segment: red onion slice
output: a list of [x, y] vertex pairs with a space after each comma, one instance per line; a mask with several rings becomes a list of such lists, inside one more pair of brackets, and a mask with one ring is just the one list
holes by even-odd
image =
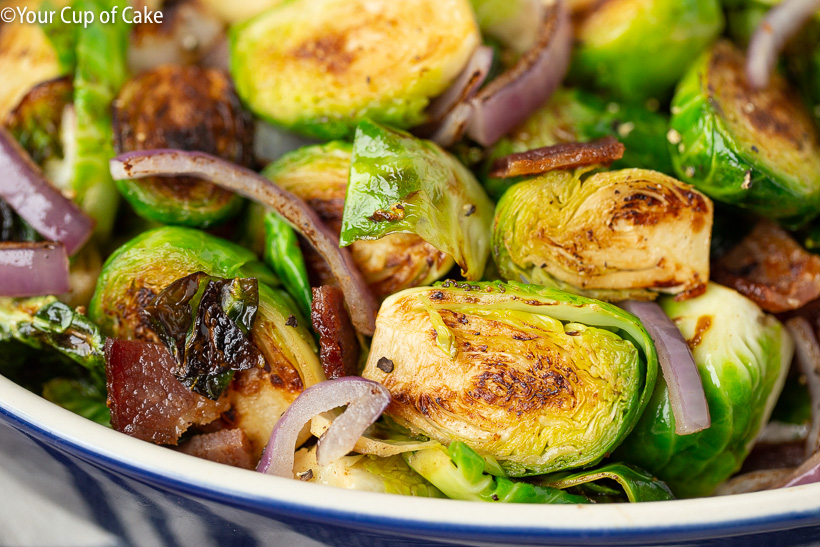
[[563, 79], [568, 69], [572, 42], [572, 30], [568, 11], [563, 1], [559, 0], [552, 8], [547, 10], [535, 45], [523, 55], [515, 65], [485, 87], [471, 100], [473, 110], [466, 133], [474, 140], [484, 146], [491, 146], [502, 136], [520, 124], [550, 97]]
[[688, 435], [708, 428], [711, 424], [709, 409], [700, 375], [691, 350], [679, 330], [656, 302], [627, 301], [619, 304], [620, 307], [638, 317], [654, 342], [658, 355], [659, 361], [669, 392], [669, 400], [676, 424], [676, 435]]
[[469, 60], [467, 66], [448, 89], [441, 95], [431, 102], [426, 112], [431, 121], [419, 128], [416, 132], [420, 136], [428, 138], [443, 147], [450, 146], [459, 140], [463, 134], [472, 111], [469, 101], [476, 93], [485, 80], [491, 68], [493, 57], [493, 49], [487, 46], [479, 46]]
[[306, 238], [327, 263], [337, 280], [344, 294], [354, 327], [363, 334], [372, 335], [375, 329], [376, 302], [347, 250], [339, 247], [338, 237], [320, 220], [316, 213], [299, 198], [279, 187], [266, 178], [248, 169], [205, 153], [164, 149], [128, 152], [110, 160], [110, 170], [114, 180], [136, 179], [152, 176], [190, 176], [205, 180], [271, 207], [284, 217], [294, 228]]
[[70, 290], [69, 276], [69, 263], [65, 247], [61, 243], [47, 242], [23, 242], [5, 242], [0, 244], [0, 296], [13, 297], [23, 297], [64, 294]]
[[347, 404], [347, 409], [335, 420], [319, 440], [316, 455], [319, 466], [325, 466], [351, 451], [366, 428], [376, 421], [390, 402], [390, 392], [381, 384], [359, 377], [346, 377], [319, 383], [303, 391], [284, 413], [276, 424], [257, 467], [257, 471], [293, 479], [294, 452], [298, 435], [304, 427], [314, 416]]
[[746, 74], [749, 82], [754, 88], [761, 89], [768, 86], [771, 73], [777, 61], [779, 53], [790, 38], [795, 35], [820, 7], [820, 0], [785, 0], [770, 10], [758, 26], [749, 43], [746, 65]]
[[785, 324], [795, 341], [795, 359], [802, 373], [805, 377], [811, 401], [811, 423], [806, 440], [806, 458], [820, 450], [820, 344], [810, 323], [804, 317], [794, 317], [787, 320]]
[[617, 160], [622, 158], [625, 150], [624, 145], [611, 136], [584, 143], [575, 142], [559, 144], [530, 150], [525, 152], [512, 154], [498, 159], [494, 162], [489, 176], [495, 178], [509, 178], [518, 176], [539, 174], [557, 169], [573, 169], [584, 166], [599, 164], [608, 165]]
[[79, 250], [92, 234], [95, 222], [81, 210], [77, 205], [67, 198], [48, 181], [34, 164], [26, 152], [6, 130], [0, 128], [0, 196], [45, 239], [61, 242], [65, 247], [65, 251], [70, 255]]
[[820, 452], [815, 453], [800, 466], [794, 470], [790, 476], [778, 487], [789, 487], [820, 482]]

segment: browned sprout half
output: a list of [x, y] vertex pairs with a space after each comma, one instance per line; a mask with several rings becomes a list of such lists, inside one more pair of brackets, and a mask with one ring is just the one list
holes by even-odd
[[588, 168], [573, 171], [554, 171], [515, 185], [506, 192], [497, 207], [493, 230], [493, 253], [501, 275], [506, 279], [562, 288], [596, 298], [615, 301], [632, 298], [653, 299], [658, 293], [702, 292], [709, 277], [709, 254], [713, 209], [711, 201], [693, 188], [659, 172], [640, 169], [630, 169], [590, 174]]
[[[339, 141], [326, 144], [305, 147], [284, 156], [265, 170], [264, 174], [280, 186], [305, 200], [334, 232], [340, 233], [351, 158], [351, 144]], [[414, 234], [396, 233], [371, 241], [357, 241], [350, 246], [354, 262], [377, 297], [383, 298], [402, 289], [431, 283], [444, 275], [454, 264], [453, 259]], [[312, 250], [303, 246], [308, 264], [314, 264], [322, 260]]]
[[[139, 75], [126, 83], [113, 105], [116, 149], [120, 153], [138, 150], [169, 148], [206, 152], [241, 165], [249, 165], [252, 161], [252, 121], [242, 106], [227, 75], [221, 71], [190, 66], [166, 65]], [[186, 177], [155, 177], [136, 181], [118, 181], [118, 188], [140, 216], [163, 223], [206, 227], [224, 220], [237, 212], [241, 202], [239, 197], [208, 182]]]

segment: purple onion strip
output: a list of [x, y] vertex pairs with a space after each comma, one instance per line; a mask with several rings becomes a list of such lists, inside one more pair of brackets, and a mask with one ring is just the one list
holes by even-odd
[[747, 78], [752, 87], [762, 89], [768, 86], [772, 70], [776, 64], [779, 53], [791, 37], [795, 35], [806, 22], [820, 7], [820, 0], [786, 0], [771, 9], [759, 24], [750, 41], [747, 54], [746, 71]]
[[390, 402], [390, 392], [381, 384], [359, 377], [345, 377], [319, 383], [304, 390], [283, 414], [275, 425], [256, 471], [293, 479], [294, 453], [298, 436], [306, 424], [316, 415], [347, 405], [347, 409], [335, 420], [320, 438], [317, 447], [317, 461], [320, 466], [328, 465], [351, 451], [366, 428], [376, 421]]
[[0, 246], [0, 277], [3, 281], [0, 285], [0, 296], [9, 297], [23, 297], [64, 294], [70, 290], [68, 257], [64, 245], [52, 242], [2, 242]]
[[811, 422], [806, 441], [806, 457], [809, 457], [820, 449], [820, 344], [810, 323], [804, 318], [799, 316], [788, 319], [785, 324], [795, 341], [795, 359], [806, 380], [811, 402]]
[[279, 187], [266, 178], [253, 171], [205, 153], [162, 149], [129, 152], [110, 160], [110, 171], [115, 180], [135, 179], [153, 176], [191, 176], [205, 180], [271, 207], [284, 217], [297, 231], [303, 235], [326, 261], [343, 291], [352, 322], [357, 330], [367, 335], [372, 335], [375, 329], [376, 302], [347, 250], [339, 247], [338, 237], [322, 222], [314, 211], [302, 200]]
[[46, 239], [61, 242], [65, 247], [65, 251], [70, 255], [79, 250], [92, 234], [95, 222], [73, 202], [67, 198], [45, 178], [26, 152], [6, 130], [0, 128], [0, 198], [4, 199], [15, 211], [22, 218]]
[[656, 302], [628, 301], [619, 304], [620, 307], [638, 317], [654, 342], [658, 355], [660, 365], [668, 388], [670, 404], [676, 423], [676, 435], [686, 435], [707, 429], [711, 424], [709, 409], [700, 375], [691, 350], [679, 330]]
[[551, 96], [568, 71], [572, 41], [572, 29], [568, 11], [563, 1], [559, 0], [552, 8], [546, 11], [545, 18], [535, 45], [523, 55], [516, 64], [481, 90], [471, 101], [473, 112], [467, 128], [467, 135], [484, 146], [490, 146], [504, 135], [524, 121]]

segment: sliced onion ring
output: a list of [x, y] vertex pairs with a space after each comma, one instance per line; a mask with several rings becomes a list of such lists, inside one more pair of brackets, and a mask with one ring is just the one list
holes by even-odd
[[487, 46], [479, 46], [468, 62], [466, 67], [449, 88], [441, 95], [431, 102], [426, 112], [431, 120], [413, 132], [420, 136], [428, 138], [443, 147], [451, 146], [461, 138], [472, 110], [469, 100], [475, 95], [489, 73], [493, 58], [493, 49]]
[[566, 143], [534, 149], [526, 152], [512, 154], [498, 159], [493, 164], [489, 177], [498, 178], [508, 178], [526, 175], [538, 174], [557, 169], [572, 169], [584, 166], [598, 164], [609, 164], [623, 157], [625, 147], [612, 136], [609, 136], [586, 143]]
[[707, 429], [711, 424], [709, 409], [699, 372], [690, 349], [679, 330], [656, 302], [627, 301], [619, 303], [620, 307], [638, 317], [654, 342], [658, 355], [660, 365], [668, 388], [670, 404], [676, 423], [676, 435], [686, 435]]
[[793, 471], [783, 482], [775, 487], [789, 487], [820, 482], [820, 451], [815, 453], [800, 466]]
[[795, 340], [795, 359], [806, 381], [811, 401], [811, 423], [806, 440], [806, 458], [820, 450], [820, 344], [810, 323], [803, 317], [797, 316], [786, 320], [785, 325]]
[[520, 124], [552, 95], [566, 74], [569, 64], [572, 41], [572, 30], [568, 11], [563, 1], [559, 0], [551, 8], [545, 11], [544, 21], [534, 46], [523, 55], [516, 64], [482, 89], [471, 101], [473, 111], [467, 129], [467, 135], [483, 146], [491, 146], [502, 136]]
[[70, 290], [68, 256], [63, 244], [52, 242], [2, 242], [0, 246], [0, 296], [11, 297], [25, 297], [63, 294]]
[[339, 247], [338, 238], [301, 199], [282, 189], [266, 178], [250, 170], [205, 153], [176, 150], [161, 149], [129, 152], [116, 157], [110, 161], [111, 176], [116, 180], [136, 179], [152, 176], [191, 176], [205, 180], [271, 207], [284, 217], [297, 231], [303, 235], [326, 261], [342, 289], [355, 328], [366, 335], [372, 335], [375, 329], [376, 302], [347, 250]]
[[790, 38], [794, 36], [807, 21], [820, 7], [820, 0], [786, 0], [771, 9], [759, 24], [750, 41], [747, 54], [746, 69], [747, 78], [752, 87], [762, 89], [768, 86], [771, 73], [777, 61], [779, 53]]
[[276, 424], [257, 467], [257, 471], [293, 479], [294, 452], [298, 435], [314, 416], [347, 404], [347, 409], [334, 421], [318, 441], [316, 456], [319, 466], [326, 466], [351, 451], [362, 434], [381, 414], [390, 402], [390, 393], [383, 385], [360, 377], [346, 377], [319, 383], [303, 391], [284, 413]]
[[60, 242], [65, 246], [65, 251], [70, 255], [79, 250], [92, 234], [95, 222], [69, 199], [62, 195], [43, 175], [30, 158], [26, 152], [6, 130], [0, 128], [0, 197], [4, 200], [45, 239]]

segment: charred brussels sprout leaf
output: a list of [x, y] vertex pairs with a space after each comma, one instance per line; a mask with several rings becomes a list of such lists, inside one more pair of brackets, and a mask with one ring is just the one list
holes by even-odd
[[[661, 501], [675, 499], [667, 485], [655, 478], [645, 471], [632, 465], [621, 463], [611, 463], [595, 469], [572, 472], [560, 472], [538, 479], [538, 483], [555, 488], [566, 489], [572, 488], [582, 491], [587, 498], [598, 501], [621, 501], [625, 495], [627, 501], [632, 502]], [[615, 482], [620, 489], [612, 489], [606, 482]]]
[[356, 131], [340, 241], [342, 246], [361, 240], [375, 240], [390, 234], [403, 232], [416, 234], [433, 246], [453, 257], [467, 279], [476, 280], [481, 278], [489, 252], [489, 236], [494, 206], [471, 173], [459, 162], [432, 142], [418, 139], [406, 133], [363, 121]]
[[487, 461], [463, 442], [455, 441], [447, 448], [440, 446], [412, 453], [404, 453], [404, 458], [413, 469], [428, 480], [451, 499], [486, 502], [564, 504], [589, 503], [585, 497], [571, 494], [556, 488], [515, 481], [503, 476], [495, 476], [485, 471]]
[[[278, 185], [305, 200], [331, 229], [338, 233], [341, 229], [351, 160], [352, 144], [340, 141], [335, 141], [323, 145], [307, 146], [287, 154], [266, 168], [263, 173]], [[382, 298], [406, 288], [430, 284], [445, 275], [454, 265], [452, 257], [440, 251], [416, 235], [396, 233], [374, 241], [357, 241], [351, 244], [350, 249], [354, 262], [375, 294]], [[313, 272], [322, 271], [316, 265], [320, 260], [311, 249], [305, 248], [308, 264], [314, 265]], [[325, 284], [322, 278], [313, 284]], [[260, 233], [258, 226], [253, 232]]]
[[[671, 158], [665, 142], [659, 136], [667, 134], [668, 122], [664, 115], [651, 111], [643, 106], [626, 103], [608, 102], [588, 92], [578, 89], [559, 89], [546, 104], [530, 116], [524, 123], [495, 145], [486, 166], [490, 166], [495, 159], [509, 155], [547, 146], [571, 142], [585, 142], [608, 136], [616, 136], [626, 147], [623, 158], [610, 165], [612, 169], [632, 167], [650, 169], [668, 174], [673, 174]], [[521, 180], [484, 178], [484, 184], [490, 194], [497, 200], [510, 185]]]
[[323, 139], [341, 138], [350, 135], [359, 121], [369, 118], [397, 127], [412, 127], [425, 121], [424, 111], [430, 99], [442, 93], [461, 71], [480, 42], [479, 32], [468, 0], [420, 0], [410, 3], [385, 0], [296, 0], [284, 3], [233, 29], [231, 33], [231, 72], [239, 94], [254, 113], [274, 124]]
[[[435, 287], [410, 289], [392, 296], [383, 303], [363, 376], [386, 385], [393, 399], [385, 414], [414, 431], [446, 444], [461, 440], [481, 455], [496, 458], [507, 473], [518, 477], [596, 464], [630, 432], [650, 397], [657, 372], [655, 347], [637, 319], [612, 305], [552, 289], [518, 284], [446, 282]], [[378, 367], [382, 358], [392, 361], [393, 369]]]
[[258, 307], [258, 288], [256, 279], [221, 279], [197, 272], [174, 282], [160, 292], [143, 310], [158, 337], [171, 353], [177, 366], [173, 372], [177, 379], [195, 392], [217, 400], [236, 371], [265, 365], [263, 357], [250, 341], [248, 335]]
[[694, 65], [679, 85], [672, 104], [671, 130], [668, 136], [676, 173], [685, 181], [689, 182], [714, 199], [745, 208], [765, 217], [775, 219], [792, 227], [800, 225], [814, 217], [820, 208], [820, 138], [809, 114], [781, 76], [774, 74], [768, 88], [758, 91], [752, 90], [745, 81], [743, 54], [728, 42], [720, 42]]
[[664, 310], [680, 329], [692, 349], [709, 405], [712, 427], [698, 433], [682, 436], [677, 435], [666, 385], [662, 378], [657, 384], [649, 405], [632, 433], [615, 453], [617, 458], [639, 465], [667, 483], [676, 494], [682, 497], [710, 495], [717, 486], [738, 470], [749, 452], [756, 436], [769, 417], [782, 388], [792, 355], [793, 343], [783, 326], [772, 316], [766, 315], [751, 301], [732, 290], [712, 283], [704, 295], [681, 302], [666, 297], [659, 301]]
[[589, 174], [588, 169], [574, 171], [553, 171], [513, 186], [503, 197], [497, 207], [493, 230], [493, 255], [501, 275], [506, 279], [557, 287], [601, 299], [616, 301], [632, 298], [651, 299], [659, 292], [701, 291], [709, 276], [709, 244], [712, 221], [712, 202], [689, 186], [658, 172], [636, 169]]
[[610, 0], [602, 3], [581, 21], [576, 32], [578, 44], [571, 63], [571, 77], [582, 82], [589, 83], [622, 99], [635, 102], [653, 98], [665, 100], [687, 68], [720, 33], [723, 27], [723, 18], [719, 0]]
[[49, 401], [88, 419], [105, 426], [110, 426], [111, 420], [111, 414], [106, 403], [106, 391], [97, 386], [84, 380], [60, 378], [56, 378], [47, 382], [43, 388], [42, 396]]
[[[247, 167], [252, 161], [252, 120], [240, 103], [228, 76], [219, 70], [187, 66], [164, 65], [134, 77], [125, 84], [113, 104], [113, 115], [116, 148], [119, 153], [140, 150], [170, 148], [206, 152]], [[189, 177], [152, 177], [147, 179], [117, 181], [117, 188], [139, 215], [158, 222], [204, 228], [224, 221], [237, 213], [242, 203], [240, 196], [208, 182]]]

